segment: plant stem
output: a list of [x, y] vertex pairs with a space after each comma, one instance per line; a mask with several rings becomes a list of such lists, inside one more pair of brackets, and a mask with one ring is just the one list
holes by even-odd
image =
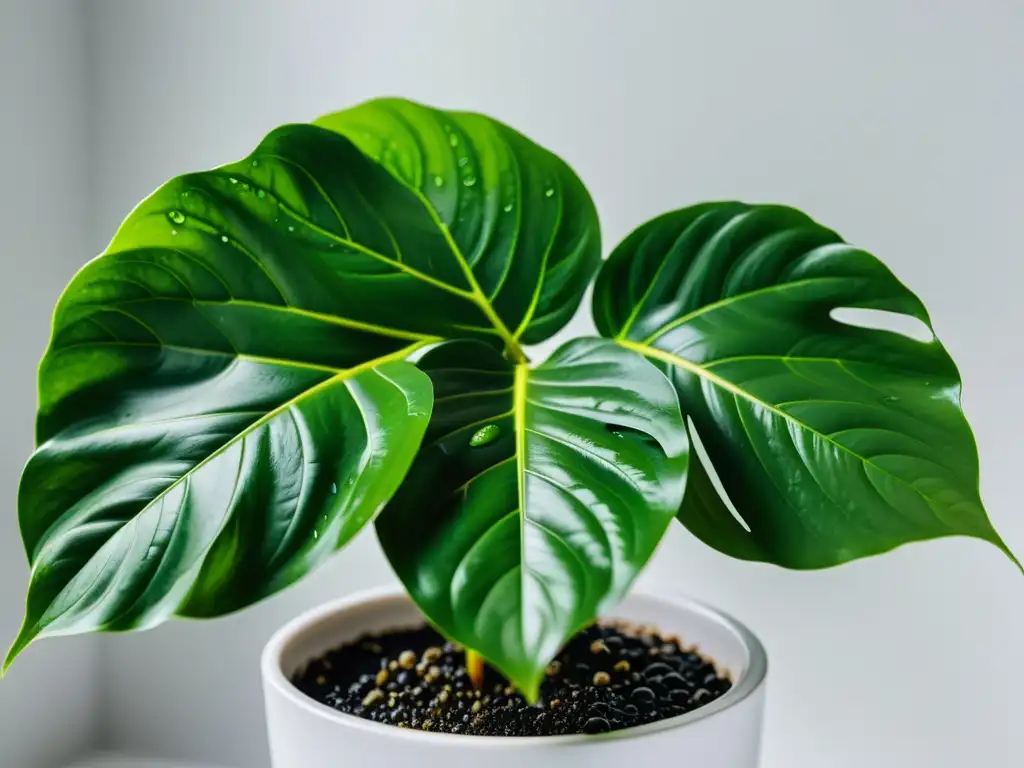
[[475, 689], [482, 690], [484, 682], [485, 664], [484, 659], [478, 652], [468, 649], [465, 650], [467, 672]]

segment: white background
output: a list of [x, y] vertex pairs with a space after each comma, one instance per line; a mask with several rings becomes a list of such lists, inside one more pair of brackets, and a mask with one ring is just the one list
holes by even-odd
[[[0, 269], [0, 362], [0, 401], [3, 415], [0, 457], [0, 654], [17, 633], [23, 613], [29, 566], [18, 533], [15, 501], [18, 477], [32, 447], [36, 387], [34, 370], [48, 339], [52, 308], [69, 276], [88, 256], [86, 159], [89, 148], [83, 128], [87, 112], [83, 8], [51, 2], [32, 4], [0, 0]], [[99, 640], [85, 637], [82, 642], [35, 648], [0, 683], [0, 767], [5, 768], [34, 768], [62, 763], [93, 742], [99, 725], [98, 702]]]
[[[36, 218], [3, 224], [8, 298], [3, 305], [9, 437], [0, 478], [9, 503], [3, 537], [1, 627], [14, 626], [25, 570], [13, 532], [15, 478], [30, 447], [32, 368], [56, 285], [103, 246], [130, 207], [170, 176], [242, 157], [274, 125], [307, 119], [382, 94], [489, 112], [557, 151], [579, 171], [598, 203], [607, 250], [635, 225], [662, 211], [703, 200], [729, 198], [795, 204], [883, 258], [925, 301], [966, 382], [965, 406], [981, 446], [983, 497], [1009, 546], [1024, 554], [1024, 522], [1019, 507], [1023, 304], [1018, 298], [1024, 275], [1020, 230], [1024, 208], [1024, 4], [1016, 0], [363, 0], [177, 0], [166, 2], [99, 0], [83, 12], [85, 118], [70, 125], [45, 104], [76, 105], [81, 96], [23, 36], [2, 31], [36, 67], [18, 76], [40, 79], [47, 101], [22, 101], [19, 135], [4, 141], [7, 174], [1, 195]], [[770, 768], [1017, 767], [1024, 763], [1024, 579], [993, 547], [964, 539], [929, 543], [825, 572], [799, 573], [730, 561], [675, 530], [645, 575], [648, 586], [690, 593], [739, 616], [762, 636], [772, 660], [764, 763]], [[104, 743], [241, 768], [266, 767], [257, 661], [259, 649], [277, 624], [317, 602], [393, 579], [370, 533], [310, 580], [246, 613], [209, 623], [177, 623], [145, 634], [102, 638], [100, 729]], [[25, 667], [61, 660], [75, 670], [89, 652], [89, 640], [71, 639], [27, 652]], [[54, 729], [81, 729], [87, 710], [64, 706], [44, 718]], [[7, 728], [25, 700], [0, 683], [0, 729]], [[78, 696], [89, 685], [84, 673], [59, 671], [62, 696]], [[62, 57], [74, 56], [74, 43], [55, 38], [48, 45]], [[582, 313], [570, 330], [586, 333], [590, 319]]]

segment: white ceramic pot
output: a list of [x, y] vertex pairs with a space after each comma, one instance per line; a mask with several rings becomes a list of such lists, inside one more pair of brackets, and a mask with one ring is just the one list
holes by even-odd
[[688, 599], [637, 594], [627, 597], [614, 612], [614, 618], [653, 625], [696, 646], [730, 673], [735, 684], [724, 696], [691, 713], [634, 728], [593, 736], [487, 737], [421, 732], [380, 724], [340, 713], [307, 697], [292, 685], [289, 678], [317, 655], [366, 633], [419, 625], [423, 620], [409, 598], [397, 590], [362, 593], [316, 609], [287, 624], [271, 640], [263, 652], [262, 667], [271, 756], [273, 768], [336, 768], [340, 766], [416, 766], [420, 768], [527, 768], [623, 768], [641, 765], [673, 765], [700, 768], [754, 768], [758, 765], [767, 664], [763, 647], [750, 631], [732, 619]]

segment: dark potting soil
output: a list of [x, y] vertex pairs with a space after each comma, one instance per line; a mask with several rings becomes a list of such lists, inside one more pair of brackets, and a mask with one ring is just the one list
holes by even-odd
[[364, 637], [312, 661], [292, 682], [308, 696], [338, 710], [373, 721], [421, 730], [474, 735], [523, 736], [599, 733], [641, 725], [688, 712], [717, 699], [732, 686], [728, 677], [718, 673], [711, 662], [694, 651], [681, 646], [677, 638], [663, 637], [650, 628], [611, 623], [591, 626], [572, 639], [548, 668], [537, 706], [529, 706], [498, 672], [488, 666], [483, 688], [475, 691], [467, 673], [463, 650], [427, 627]]

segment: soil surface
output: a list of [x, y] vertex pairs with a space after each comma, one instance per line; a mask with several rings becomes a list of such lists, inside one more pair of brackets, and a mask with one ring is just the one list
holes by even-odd
[[434, 630], [426, 627], [365, 637], [336, 649], [309, 664], [292, 682], [308, 696], [337, 710], [377, 722], [421, 730], [474, 735], [525, 736], [599, 733], [632, 727], [683, 714], [714, 701], [732, 687], [729, 678], [718, 673], [711, 661], [682, 646], [677, 638], [663, 637], [651, 628], [609, 623], [591, 626], [573, 638], [548, 668], [538, 704], [532, 707], [494, 670], [488, 666], [484, 688], [475, 691], [466, 671], [464, 653], [459, 646], [447, 642]]

